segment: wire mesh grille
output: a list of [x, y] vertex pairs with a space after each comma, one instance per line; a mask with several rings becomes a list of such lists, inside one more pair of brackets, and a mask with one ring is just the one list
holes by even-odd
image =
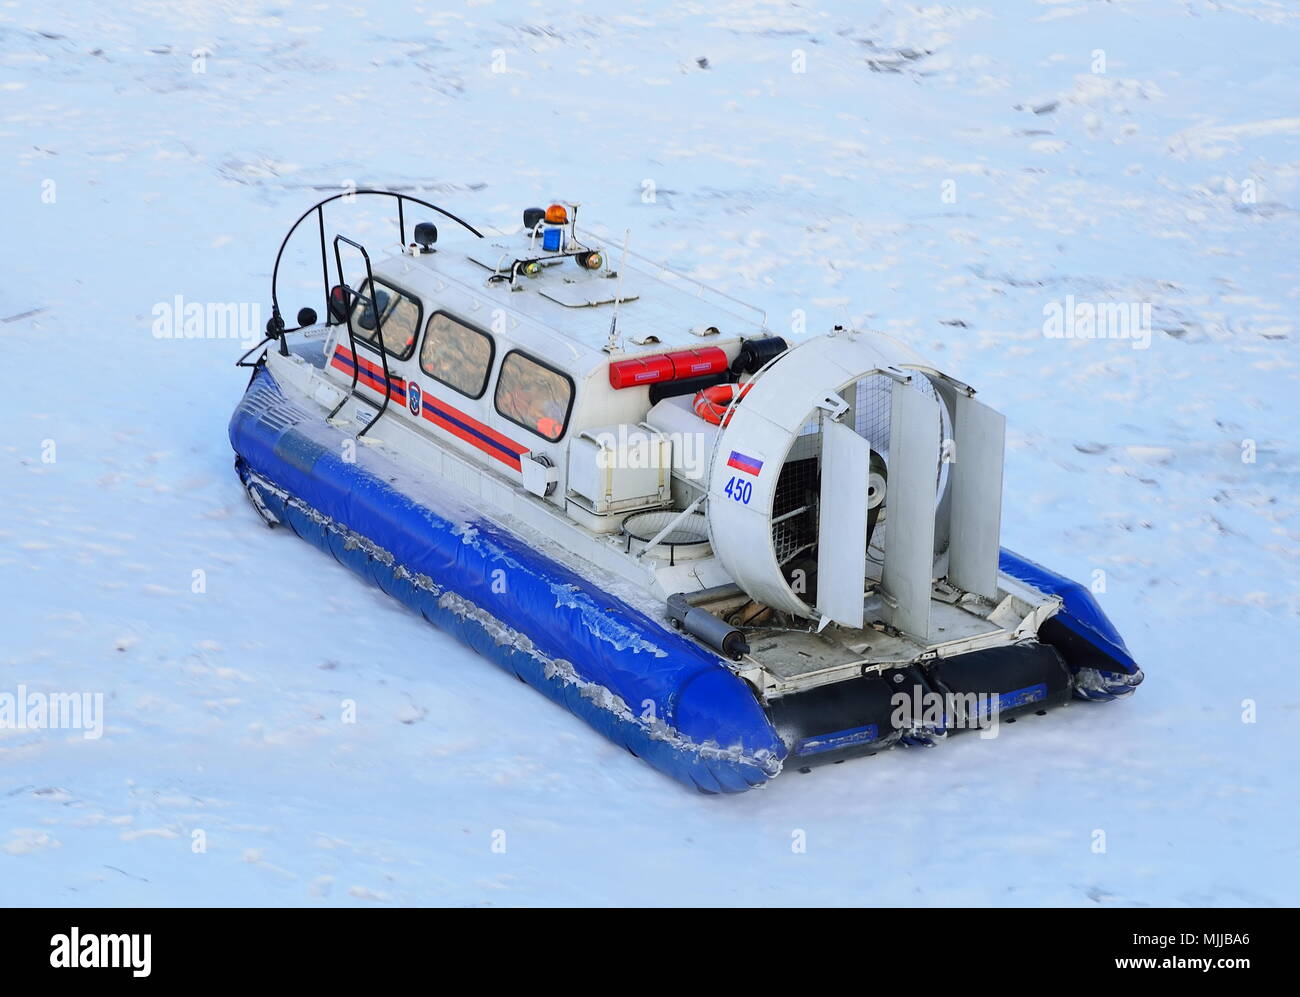
[[[819, 485], [818, 460], [814, 455], [805, 458], [787, 459], [779, 476], [774, 497], [772, 517], [774, 521], [772, 535], [778, 563], [783, 565], [815, 545], [817, 536], [817, 506]], [[796, 447], [806, 446], [805, 439], [811, 440], [813, 454], [820, 452], [820, 426], [814, 421], [811, 432], [802, 432]]]
[[[818, 505], [820, 481], [821, 421], [815, 414], [801, 429], [779, 476], [772, 511], [772, 538], [778, 563], [784, 565], [802, 554], [814, 555], [819, 528]], [[845, 401], [852, 406], [851, 421], [855, 431], [888, 463], [891, 440], [891, 419], [894, 379], [884, 374], [872, 374], [858, 380], [840, 393]], [[877, 518], [871, 537], [868, 558], [876, 566], [880, 565], [887, 540], [887, 515]], [[939, 403], [945, 435], [947, 422], [942, 403], [930, 379], [918, 373], [912, 381], [915, 388]], [[942, 486], [945, 469], [936, 451], [936, 486]]]

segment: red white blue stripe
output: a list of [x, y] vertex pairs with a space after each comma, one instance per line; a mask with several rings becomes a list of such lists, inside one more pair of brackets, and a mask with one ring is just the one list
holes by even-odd
[[[420, 390], [418, 384], [412, 383], [410, 387], [411, 409], [415, 408], [417, 398], [421, 416], [456, 439], [468, 444], [517, 471], [521, 470], [520, 457], [530, 451], [528, 446], [519, 444], [446, 402]], [[357, 356], [344, 346], [338, 344], [330, 364], [350, 377], [356, 366], [358, 382], [383, 395], [385, 382], [383, 368], [362, 357]], [[390, 374], [388, 385], [390, 397], [404, 404], [408, 399], [408, 383], [402, 378]]]
[[[385, 388], [385, 375], [382, 367], [362, 357], [355, 355], [346, 347], [338, 345], [330, 364], [350, 377], [356, 368], [358, 382], [383, 395]], [[406, 383], [404, 379], [390, 374], [388, 381], [388, 392], [391, 397], [404, 403], [406, 399]]]
[[422, 416], [457, 439], [473, 446], [517, 471], [521, 470], [520, 457], [529, 451], [529, 447], [517, 443], [442, 400], [422, 393]]

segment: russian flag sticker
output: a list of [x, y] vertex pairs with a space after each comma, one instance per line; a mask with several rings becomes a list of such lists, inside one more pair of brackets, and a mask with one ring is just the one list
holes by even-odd
[[732, 450], [726, 465], [756, 477], [761, 472], [764, 462], [760, 459]]

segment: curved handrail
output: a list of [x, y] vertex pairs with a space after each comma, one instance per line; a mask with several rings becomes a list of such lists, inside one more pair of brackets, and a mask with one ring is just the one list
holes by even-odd
[[434, 211], [460, 225], [479, 238], [484, 238], [483, 234], [466, 221], [438, 206], [415, 196], [387, 190], [365, 188], [345, 191], [323, 199], [305, 211], [291, 227], [283, 239], [276, 257], [272, 275], [272, 322], [282, 321], [278, 300], [278, 273], [284, 252], [291, 238], [301, 224], [314, 212], [318, 212], [321, 232], [322, 268], [325, 279], [326, 308], [328, 316], [328, 272], [326, 263], [323, 206], [336, 200], [359, 195], [374, 195], [395, 197], [398, 202], [398, 214], [401, 243], [405, 245], [405, 227], [403, 202], [408, 200]]
[[[389, 350], [383, 338], [382, 316], [375, 285], [370, 255], [363, 245], [341, 234], [336, 234], [333, 241], [337, 268], [341, 274], [342, 268], [340, 242], [345, 242], [361, 253], [366, 265], [366, 287], [369, 293], [369, 304], [374, 314], [376, 331], [375, 344], [381, 359], [384, 376], [383, 400], [373, 420], [369, 422], [356, 434], [359, 440], [387, 411], [392, 391], [392, 380], [388, 362]], [[353, 370], [349, 391], [330, 412], [326, 419], [333, 419], [349, 398], [355, 396], [362, 360], [357, 350], [351, 309], [349, 309], [346, 323], [350, 350], [352, 354]], [[358, 299], [367, 300], [363, 295], [357, 294]]]

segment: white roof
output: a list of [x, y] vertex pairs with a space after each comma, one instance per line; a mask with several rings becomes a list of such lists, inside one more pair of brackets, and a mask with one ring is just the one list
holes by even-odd
[[[528, 237], [522, 233], [479, 240], [457, 235], [437, 245], [437, 252], [396, 258], [407, 265], [399, 283], [412, 284], [411, 277], [421, 270], [458, 285], [495, 308], [501, 307], [574, 344], [588, 361], [605, 362], [610, 355], [601, 352], [608, 339], [615, 298], [622, 295], [618, 308], [618, 327], [625, 355], [708, 346], [760, 334], [765, 326], [762, 311], [665, 268], [656, 270], [629, 261], [620, 282], [613, 269], [622, 250], [588, 240], [587, 244], [602, 251], [606, 265], [597, 271], [587, 270], [568, 258], [545, 265], [538, 276], [516, 276], [513, 286], [508, 279], [489, 280], [497, 272], [507, 277], [515, 260], [540, 255], [540, 246], [531, 252]], [[429, 285], [410, 288], [437, 300], [436, 280]], [[716, 328], [718, 334], [702, 335], [695, 331]], [[381, 264], [375, 268], [382, 274], [394, 272]], [[659, 342], [642, 342], [653, 335]]]

